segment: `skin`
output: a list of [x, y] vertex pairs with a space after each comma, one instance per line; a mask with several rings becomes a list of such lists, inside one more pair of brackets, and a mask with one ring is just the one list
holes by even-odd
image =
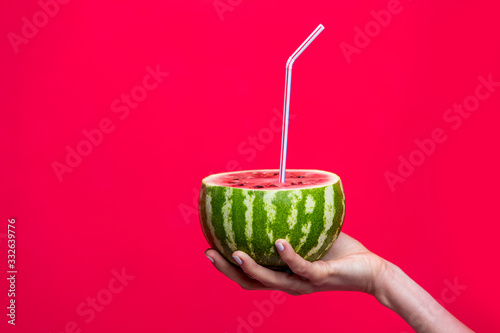
[[313, 262], [306, 261], [296, 253], [288, 242], [282, 239], [277, 240], [275, 245], [282, 259], [291, 269], [291, 273], [273, 271], [257, 264], [252, 258], [242, 251], [233, 252], [233, 256], [237, 262], [241, 262], [240, 268], [228, 262], [215, 249], [209, 249], [205, 251], [206, 256], [213, 261], [213, 265], [226, 276], [237, 283], [245, 290], [280, 290], [292, 295], [302, 295], [325, 291], [359, 291], [372, 295], [382, 304], [397, 313], [416, 331], [420, 333], [449, 332], [473, 332], [444, 308], [429, 294], [395, 265], [371, 252], [356, 240], [345, 234], [341, 233], [329, 252], [320, 260]]

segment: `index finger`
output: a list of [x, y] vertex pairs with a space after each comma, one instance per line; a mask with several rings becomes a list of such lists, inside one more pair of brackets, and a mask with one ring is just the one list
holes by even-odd
[[303, 280], [297, 275], [292, 275], [282, 272], [274, 271], [258, 264], [249, 256], [245, 253], [241, 251], [237, 251], [233, 253], [233, 257], [239, 264], [245, 272], [260, 282], [265, 286], [275, 289], [286, 291], [298, 292], [300, 294], [308, 294], [314, 291], [308, 282]]
[[218, 270], [232, 280], [239, 284], [243, 289], [248, 290], [269, 290], [270, 288], [265, 286], [257, 280], [252, 279], [247, 276], [242, 270], [236, 267], [230, 263], [224, 258], [214, 249], [209, 249], [205, 251], [205, 255], [209, 257], [216, 268]]

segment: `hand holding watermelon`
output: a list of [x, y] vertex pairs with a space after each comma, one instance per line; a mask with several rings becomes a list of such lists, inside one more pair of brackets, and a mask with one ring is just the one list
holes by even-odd
[[315, 292], [341, 290], [361, 291], [374, 295], [378, 289], [379, 282], [378, 277], [384, 275], [387, 269], [387, 262], [367, 249], [359, 242], [344, 233], [340, 233], [339, 237], [324, 257], [320, 260], [312, 262], [306, 260], [297, 254], [287, 241], [282, 239], [276, 241], [275, 245], [282, 259], [290, 268], [293, 273], [275, 271], [259, 265], [246, 252], [238, 251], [233, 253], [234, 260], [239, 263], [241, 269], [228, 262], [214, 249], [207, 250], [206, 255], [213, 260], [216, 268], [228, 277], [239, 284], [245, 290], [259, 290], [278, 289], [293, 295], [309, 294]]
[[375, 296], [379, 302], [397, 313], [418, 332], [472, 332], [438, 303], [423, 289], [406, 275], [401, 269], [366, 249], [361, 243], [341, 232], [345, 213], [345, 199], [341, 179], [333, 173], [316, 170], [286, 170], [286, 160], [289, 108], [292, 64], [297, 57], [322, 30], [324, 26], [320, 25], [287, 61], [280, 170], [260, 170], [232, 172], [212, 175], [203, 179], [199, 199], [199, 216], [204, 235], [211, 247], [204, 253], [218, 270], [247, 290], [280, 290], [292, 295], [300, 295], [323, 291], [361, 291]]
[[416, 331], [421, 333], [454, 332], [473, 332], [444, 308], [429, 294], [396, 266], [366, 249], [361, 243], [341, 232], [338, 238], [331, 248], [321, 260], [311, 262], [304, 259], [295, 252], [288, 242], [282, 239], [277, 240], [275, 244], [281, 258], [290, 268], [291, 272], [281, 272], [269, 269], [256, 263], [249, 255], [241, 251], [235, 251], [232, 256], [241, 268], [237, 267], [226, 260], [215, 249], [208, 249], [205, 254], [218, 270], [237, 283], [245, 290], [280, 290], [292, 295], [300, 295], [323, 291], [361, 291], [375, 296], [378, 301], [398, 314]]

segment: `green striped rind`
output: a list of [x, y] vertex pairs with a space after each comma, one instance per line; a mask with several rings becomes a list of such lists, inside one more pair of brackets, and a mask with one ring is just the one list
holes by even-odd
[[231, 254], [238, 249], [250, 255], [260, 264], [268, 267], [282, 269], [287, 268], [286, 264], [282, 261], [274, 246], [274, 241], [280, 238], [287, 239], [298, 254], [310, 261], [318, 260], [330, 249], [340, 232], [343, 222], [345, 210], [345, 199], [340, 179], [334, 183], [329, 185], [304, 189], [282, 190], [259, 190], [235, 188], [202, 183], [199, 201], [199, 213], [203, 232], [211, 247], [216, 249], [228, 260], [235, 263]]

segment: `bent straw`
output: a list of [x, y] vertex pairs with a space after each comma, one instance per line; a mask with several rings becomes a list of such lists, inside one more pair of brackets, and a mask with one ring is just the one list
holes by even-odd
[[292, 67], [294, 62], [316, 37], [321, 33], [324, 28], [323, 24], [319, 24], [319, 25], [311, 34], [300, 46], [289, 58], [286, 65], [285, 87], [284, 104], [281, 148], [280, 167], [279, 182], [284, 184], [285, 180], [286, 166], [287, 148], [288, 128], [290, 97], [291, 84], [292, 72]]

